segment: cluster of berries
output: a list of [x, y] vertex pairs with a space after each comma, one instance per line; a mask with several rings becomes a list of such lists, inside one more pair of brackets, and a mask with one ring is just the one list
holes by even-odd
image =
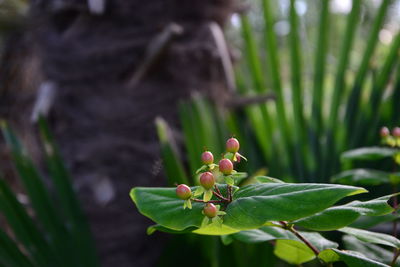
[[382, 127], [380, 131], [380, 134], [382, 139], [382, 143], [391, 147], [400, 147], [400, 127], [396, 127], [392, 129], [392, 133], [387, 127]]
[[[203, 166], [197, 170], [196, 174], [201, 173], [199, 181], [200, 185], [193, 193], [190, 187], [184, 184], [178, 185], [176, 189], [176, 195], [184, 201], [183, 207], [191, 209], [192, 207], [191, 201], [206, 203], [202, 211], [205, 216], [202, 226], [207, 225], [211, 222], [219, 224], [222, 224], [222, 218], [218, 217], [226, 213], [220, 210], [220, 205], [213, 205], [219, 203], [226, 205], [232, 201], [232, 186], [234, 182], [232, 175], [236, 173], [234, 169], [233, 162], [237, 162], [241, 158], [245, 158], [238, 151], [240, 147], [239, 141], [235, 138], [229, 138], [226, 143], [226, 152], [221, 160], [220, 160], [218, 165], [214, 163], [214, 155], [209, 151], [202, 152], [201, 159]], [[217, 184], [216, 177], [218, 175], [218, 170], [223, 177], [227, 185], [227, 196], [224, 197]], [[203, 195], [203, 199], [196, 199], [195, 197]], [[211, 200], [214, 195], [217, 200]], [[217, 171], [214, 170], [218, 167]]]

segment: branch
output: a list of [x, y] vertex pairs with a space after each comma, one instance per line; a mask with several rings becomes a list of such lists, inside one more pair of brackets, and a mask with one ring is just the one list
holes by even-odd
[[306, 239], [298, 232], [297, 231], [293, 226], [290, 226], [286, 223], [288, 222], [280, 221], [280, 224], [284, 226], [285, 229], [291, 232], [297, 236], [295, 237], [297, 237], [313, 251], [316, 256], [320, 255], [319, 254], [319, 250]]

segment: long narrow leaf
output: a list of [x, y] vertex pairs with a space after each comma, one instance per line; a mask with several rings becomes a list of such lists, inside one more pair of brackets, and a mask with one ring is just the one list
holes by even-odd
[[80, 257], [81, 264], [85, 266], [99, 266], [89, 226], [73, 190], [71, 182], [71, 178], [66, 168], [58, 150], [55, 144], [54, 139], [46, 122], [43, 118], [39, 118], [39, 128], [44, 149], [46, 162], [50, 172], [50, 175], [57, 191], [59, 200], [69, 222], [71, 231], [71, 238], [73, 241], [75, 254]]

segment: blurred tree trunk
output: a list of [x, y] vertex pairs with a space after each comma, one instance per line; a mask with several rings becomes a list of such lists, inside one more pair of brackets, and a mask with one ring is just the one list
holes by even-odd
[[[43, 81], [56, 95], [49, 118], [66, 162], [72, 173], [82, 202], [90, 220], [103, 266], [154, 266], [166, 237], [162, 235], [146, 236], [146, 228], [151, 222], [139, 215], [129, 197], [129, 190], [135, 186], [159, 186], [165, 183], [160, 167], [158, 145], [154, 125], [154, 117], [161, 115], [178, 128], [177, 104], [180, 99], [188, 98], [193, 90], [222, 90], [224, 82], [219, 55], [209, 28], [209, 22], [216, 22], [222, 26], [232, 12], [231, 0], [156, 0], [152, 1], [124, 0], [103, 1], [97, 0], [36, 0], [31, 3], [30, 22], [31, 38], [24, 41], [29, 55], [39, 61], [34, 68], [20, 74], [35, 77], [43, 77]], [[183, 29], [183, 33], [174, 37], [136, 83], [132, 84], [132, 76], [145, 65], [147, 47], [157, 47], [160, 34], [173, 22]], [[24, 122], [28, 124], [30, 113], [24, 112]], [[33, 83], [34, 91], [39, 83]], [[15, 89], [11, 94], [19, 94]], [[28, 104], [24, 109], [31, 110]], [[17, 106], [17, 100], [11, 104]], [[33, 41], [34, 47], [28, 42]]]

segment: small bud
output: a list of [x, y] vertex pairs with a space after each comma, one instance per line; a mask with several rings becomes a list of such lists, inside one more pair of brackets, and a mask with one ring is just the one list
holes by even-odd
[[226, 150], [229, 152], [234, 153], [238, 152], [238, 151], [240, 147], [239, 141], [235, 138], [231, 138], [227, 140], [226, 145]]
[[224, 174], [225, 175], [229, 175], [231, 174], [233, 170], [233, 166], [232, 162], [228, 159], [222, 159], [219, 163], [219, 168], [220, 172]]
[[380, 131], [380, 136], [383, 138], [388, 137], [390, 134], [390, 132], [388, 128], [386, 127], [382, 127]]
[[200, 177], [200, 184], [207, 190], [211, 189], [214, 185], [215, 183], [215, 179], [212, 173], [210, 172], [204, 172]]
[[398, 138], [400, 138], [400, 127], [395, 127], [392, 131], [392, 133], [393, 137]]
[[206, 151], [202, 153], [201, 158], [203, 164], [207, 164], [208, 165], [213, 163], [214, 159], [213, 155], [210, 151]]
[[185, 200], [189, 199], [191, 196], [191, 188], [184, 184], [181, 184], [177, 186], [176, 190], [176, 194], [180, 199]]
[[213, 218], [217, 216], [218, 211], [215, 205], [211, 203], [207, 203], [203, 210], [204, 215], [208, 217], [209, 218]]

